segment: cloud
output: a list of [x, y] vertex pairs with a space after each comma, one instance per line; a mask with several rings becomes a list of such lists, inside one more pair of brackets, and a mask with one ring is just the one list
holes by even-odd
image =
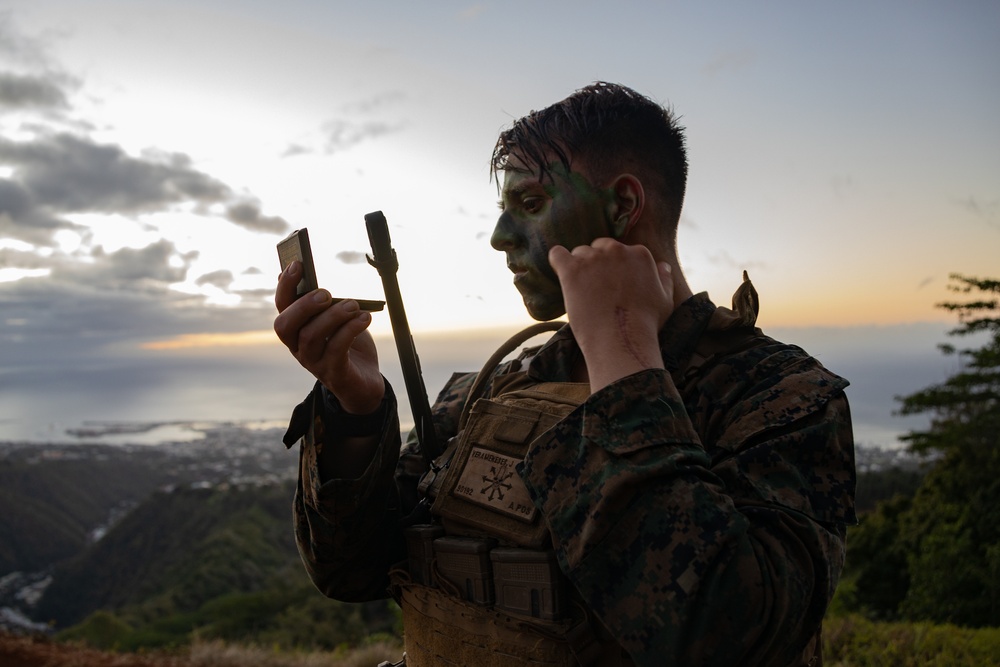
[[367, 121], [359, 122], [347, 120], [335, 119], [326, 122], [322, 129], [325, 138], [323, 146], [324, 150], [327, 154], [332, 154], [346, 150], [368, 139], [372, 139], [391, 133], [400, 129], [402, 125], [398, 124], [393, 125], [382, 121]]
[[746, 68], [750, 66], [756, 61], [757, 57], [756, 53], [750, 48], [726, 51], [718, 55], [706, 64], [702, 69], [703, 73], [711, 77], [730, 71], [738, 71]]
[[229, 186], [212, 176], [195, 168], [187, 154], [148, 150], [140, 156], [129, 155], [118, 145], [97, 142], [86, 136], [59, 132], [50, 134], [44, 133], [20, 142], [0, 137], [0, 164], [12, 169], [12, 176], [0, 180], [0, 235], [39, 245], [52, 246], [54, 233], [62, 229], [81, 230], [81, 226], [70, 221], [68, 215], [85, 213], [130, 216], [185, 209], [201, 214], [211, 214], [212, 205], [224, 207], [224, 219], [250, 231], [279, 234], [288, 233], [289, 225], [282, 217], [263, 215], [259, 201], [244, 195], [236, 195]]
[[264, 216], [261, 212], [259, 202], [245, 200], [229, 205], [226, 211], [226, 218], [230, 221], [251, 231], [285, 234], [291, 230], [290, 224], [282, 218], [277, 216]]
[[13, 65], [17, 65], [37, 69], [47, 69], [51, 67], [44, 40], [23, 34], [17, 27], [11, 17], [9, 12], [0, 12], [0, 55], [5, 56], [5, 60]]
[[280, 155], [280, 157], [293, 157], [312, 153], [313, 151], [307, 147], [298, 143], [290, 143]]
[[263, 215], [260, 203], [244, 193], [237, 195], [225, 182], [195, 167], [189, 155], [152, 147], [135, 156], [117, 144], [99, 141], [88, 134], [94, 124], [74, 117], [73, 96], [84, 83], [49, 59], [44, 40], [22, 35], [6, 13], [0, 13], [0, 54], [7, 56], [0, 68], [0, 114], [19, 121], [17, 139], [9, 132], [0, 133], [0, 165], [7, 169], [0, 181], [0, 237], [14, 238], [38, 245], [52, 246], [52, 235], [60, 229], [81, 230], [69, 217], [79, 213], [131, 216], [169, 211], [186, 210], [203, 215], [217, 215], [220, 206], [226, 220], [251, 231], [280, 234], [289, 228], [282, 217]]
[[763, 262], [755, 261], [740, 261], [734, 258], [726, 251], [723, 250], [712, 254], [706, 254], [706, 259], [713, 265], [740, 270], [747, 270], [748, 272], [757, 269], [763, 269], [767, 267]]
[[224, 183], [192, 168], [190, 158], [178, 153], [136, 158], [129, 155], [118, 145], [98, 143], [89, 138], [62, 133], [19, 142], [0, 138], [0, 163], [13, 167], [18, 180], [36, 201], [55, 211], [66, 212], [90, 212], [130, 214], [168, 209], [170, 205], [185, 202], [208, 204], [223, 201], [232, 194]]
[[51, 246], [54, 242], [54, 233], [61, 229], [80, 229], [80, 227], [67, 220], [54, 216], [44, 205], [40, 205], [35, 196], [20, 183], [9, 179], [0, 179], [0, 238], [11, 238], [41, 246]]
[[319, 138], [305, 142], [297, 142], [289, 144], [281, 154], [281, 157], [291, 157], [319, 153], [331, 155], [343, 152], [367, 140], [374, 139], [398, 131], [403, 128], [403, 123], [397, 123], [393, 124], [381, 121], [357, 121], [345, 119], [331, 119], [323, 124], [319, 132]]
[[7, 13], [0, 12], [0, 62], [4, 63], [0, 69], [0, 120], [7, 119], [20, 120], [27, 127], [33, 123], [22, 118], [25, 113], [39, 114], [46, 121], [59, 121], [86, 126], [78, 121], [73, 121], [67, 116], [71, 110], [70, 95], [80, 87], [79, 79], [52, 63], [47, 53], [46, 44], [43, 40], [21, 34]]
[[371, 117], [407, 98], [401, 91], [387, 91], [362, 100], [346, 103], [341, 107], [339, 116], [325, 121], [313, 136], [289, 144], [280, 156], [287, 157], [319, 153], [331, 155], [348, 150], [361, 143], [399, 131], [405, 127], [405, 122], [398, 120], [386, 120]]
[[0, 72], [0, 109], [69, 109], [69, 104], [66, 95], [61, 85], [54, 81], [41, 77], [26, 75], [20, 75], [8, 72]]
[[[45, 258], [40, 257], [37, 253], [23, 248], [15, 247], [13, 244], [5, 247], [0, 247], [0, 267], [15, 266], [21, 268], [41, 268], [45, 262]], [[30, 248], [30, 245], [24, 244]]]
[[[177, 275], [166, 260], [167, 248], [159, 248], [161, 254], [158, 258], [155, 251], [110, 253], [101, 260], [112, 267], [112, 273], [105, 268], [88, 271], [76, 266], [62, 272], [57, 280], [36, 278], [0, 284], [0, 367], [6, 372], [28, 372], [32, 369], [57, 366], [77, 368], [117, 363], [133, 354], [142, 342], [201, 332], [239, 332], [270, 328], [273, 318], [273, 308], [214, 308], [205, 306], [203, 297], [175, 292], [166, 288], [169, 281]], [[152, 266], [142, 268], [143, 261], [152, 262]]]
[[228, 288], [234, 280], [232, 272], [228, 270], [218, 270], [203, 275], [196, 279], [195, 283], [198, 285], [212, 285], [224, 289]]
[[1000, 199], [991, 200], [983, 202], [971, 195], [964, 199], [958, 199], [954, 200], [955, 204], [975, 217], [980, 219], [987, 225], [995, 229], [1000, 230]]
[[401, 91], [386, 91], [362, 100], [345, 104], [342, 109], [345, 113], [352, 114], [368, 115], [406, 100], [407, 95]]
[[367, 262], [366, 255], [364, 252], [358, 251], [342, 251], [335, 254], [335, 259], [345, 264], [363, 264]]
[[275, 288], [256, 288], [254, 289], [248, 289], [236, 290], [235, 293], [248, 298], [258, 301], [265, 301], [272, 305], [275, 294]]
[[64, 262], [53, 268], [51, 278], [57, 282], [86, 285], [93, 290], [105, 289], [111, 291], [139, 292], [161, 295], [167, 292], [170, 285], [185, 280], [190, 263], [199, 255], [196, 251], [180, 254], [172, 242], [164, 239], [141, 248], [123, 248], [110, 253], [99, 247], [92, 252], [89, 262]]
[[67, 371], [118, 363], [138, 351], [141, 342], [209, 331], [226, 333], [270, 328], [274, 306], [266, 302], [267, 289], [239, 306], [212, 306], [207, 299], [212, 287], [230, 291], [235, 281], [231, 269], [203, 266], [197, 280], [186, 282], [200, 253], [181, 251], [171, 238], [159, 238], [159, 214], [206, 217], [256, 233], [284, 234], [289, 225], [281, 216], [265, 214], [261, 202], [248, 192], [237, 192], [221, 179], [199, 168], [187, 154], [156, 147], [136, 152], [94, 134], [93, 127], [109, 130], [99, 119], [81, 118], [75, 101], [87, 86], [48, 58], [44, 41], [22, 36], [4, 13], [0, 13], [0, 269], [10, 269], [0, 287], [0, 369], [6, 380], [29, 379], [42, 369], [59, 368]]

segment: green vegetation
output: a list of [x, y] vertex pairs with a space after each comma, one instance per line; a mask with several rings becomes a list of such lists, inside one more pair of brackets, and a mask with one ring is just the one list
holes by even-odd
[[160, 617], [143, 619], [132, 610], [125, 609], [118, 613], [100, 610], [93, 613], [80, 623], [56, 634], [60, 641], [80, 642], [89, 646], [106, 650], [127, 651], [183, 647], [195, 642], [219, 641], [229, 644], [266, 646], [275, 651], [333, 651], [380, 642], [398, 644], [400, 635], [394, 605], [386, 601], [363, 604], [347, 604], [324, 598], [309, 586], [300, 584], [296, 590], [270, 589], [253, 593], [232, 594], [211, 600], [192, 612], [166, 611]]
[[898, 495], [862, 517], [860, 526], [849, 534], [848, 565], [837, 608], [863, 613], [867, 618], [951, 624], [973, 628], [1000, 625], [1000, 525], [993, 513], [1000, 504], [1000, 281], [954, 275], [952, 289], [958, 294], [976, 293], [968, 301], [942, 303], [941, 307], [958, 314], [959, 325], [949, 333], [954, 336], [986, 339], [980, 348], [961, 348], [943, 344], [940, 350], [959, 359], [962, 368], [946, 381], [901, 398], [901, 414], [931, 413], [933, 417], [929, 429], [909, 434], [906, 439], [914, 452], [934, 455], [934, 462], [913, 495]]
[[948, 624], [874, 622], [859, 615], [850, 615], [826, 620], [824, 624], [824, 664], [828, 667], [981, 667], [1000, 664], [1000, 628], [977, 629], [963, 628]]
[[62, 627], [77, 622], [95, 608], [116, 609], [135, 607], [139, 614], [152, 618], [162, 615], [163, 610], [193, 611], [211, 599], [235, 591], [250, 591], [262, 589], [268, 576], [296, 552], [289, 525], [291, 485], [223, 490], [181, 488], [171, 492], [157, 492], [122, 520], [110, 533], [80, 556], [57, 567], [54, 584], [50, 585], [35, 614]]
[[91, 549], [56, 569], [55, 579], [39, 605], [36, 618], [51, 619], [60, 630], [59, 638], [106, 649], [127, 650], [188, 645], [195, 638], [261, 643], [280, 648], [334, 649], [341, 645], [359, 646], [372, 635], [393, 637], [398, 625], [391, 603], [345, 604], [324, 598], [308, 580], [299, 561], [291, 534], [290, 507], [294, 484], [207, 489], [186, 488], [154, 494]]
[[890, 501], [899, 496], [912, 497], [916, 492], [922, 482], [926, 472], [923, 466], [919, 468], [908, 467], [893, 467], [888, 469], [868, 472], [859, 472], [856, 496], [856, 507], [859, 514], [866, 514], [876, 509], [881, 502]]
[[0, 460], [0, 574], [18, 570], [33, 570], [80, 553], [86, 547], [90, 530], [107, 520], [112, 509], [125, 503], [139, 501], [153, 489], [171, 479], [168, 473], [153, 466], [121, 458], [104, 459], [97, 450], [90, 452], [81, 446], [81, 452], [87, 454], [86, 458], [48, 460], [40, 462], [32, 459], [10, 458]]

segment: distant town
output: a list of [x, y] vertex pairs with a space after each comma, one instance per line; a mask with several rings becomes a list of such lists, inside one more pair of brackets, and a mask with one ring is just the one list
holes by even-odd
[[[68, 431], [65, 440], [49, 443], [0, 441], [0, 461], [12, 456], [27, 461], [121, 457], [155, 461], [178, 472], [182, 478], [192, 480], [191, 484], [210, 485], [227, 484], [265, 484], [276, 483], [295, 475], [298, 461], [297, 450], [286, 448], [282, 442], [284, 427], [227, 422], [174, 422], [165, 423], [95, 424]], [[152, 444], [134, 444], [128, 442], [128, 435], [135, 436], [166, 427], [183, 439]], [[126, 439], [123, 444], [109, 444], [100, 440], [107, 434]]]
[[[65, 439], [54, 442], [0, 441], [0, 461], [12, 456], [27, 460], [35, 460], [124, 456], [161, 459], [185, 478], [199, 478], [194, 484], [208, 485], [227, 484], [265, 484], [278, 482], [295, 476], [298, 462], [297, 446], [287, 450], [282, 441], [284, 426], [272, 422], [145, 422], [141, 423], [94, 423], [67, 430]], [[858, 443], [855, 448], [858, 472], [876, 472], [897, 467], [907, 469], [919, 467], [922, 460], [902, 447], [884, 448]], [[151, 438], [159, 442], [147, 444]]]

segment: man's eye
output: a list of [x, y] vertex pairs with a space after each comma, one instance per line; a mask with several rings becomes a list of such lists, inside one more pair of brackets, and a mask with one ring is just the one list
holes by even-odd
[[543, 203], [543, 199], [540, 197], [529, 197], [522, 200], [522, 208], [529, 213], [535, 213], [542, 209]]

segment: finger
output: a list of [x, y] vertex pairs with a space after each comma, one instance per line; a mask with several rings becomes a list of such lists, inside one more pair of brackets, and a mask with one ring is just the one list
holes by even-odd
[[297, 354], [299, 349], [303, 344], [307, 344], [324, 330], [322, 322], [326, 311], [330, 309], [332, 299], [329, 292], [324, 289], [318, 289], [287, 305], [274, 320], [274, 329], [279, 339], [293, 354]]
[[348, 349], [353, 345], [355, 340], [371, 323], [372, 317], [369, 312], [357, 309], [353, 316], [325, 337], [325, 345], [328, 349], [339, 350], [344, 350]]
[[596, 249], [609, 248], [613, 248], [617, 246], [625, 246], [621, 242], [610, 237], [598, 237], [591, 243], [591, 247]]
[[285, 268], [285, 269], [279, 276], [275, 294], [275, 304], [279, 313], [285, 310], [296, 299], [296, 289], [301, 277], [301, 263], [295, 260]]
[[[356, 301], [346, 301], [333, 304], [328, 292], [323, 288], [301, 298], [301, 310], [298, 303], [289, 309], [289, 313], [302, 311], [307, 314], [295, 333], [295, 341], [297, 349], [292, 351], [301, 359], [311, 364], [319, 361], [326, 353], [327, 346], [345, 324], [349, 323], [361, 311]], [[314, 310], [317, 305], [320, 310]]]
[[563, 268], [572, 261], [571, 253], [568, 249], [561, 245], [556, 245], [551, 247], [548, 253], [548, 259], [551, 266], [558, 276]]

